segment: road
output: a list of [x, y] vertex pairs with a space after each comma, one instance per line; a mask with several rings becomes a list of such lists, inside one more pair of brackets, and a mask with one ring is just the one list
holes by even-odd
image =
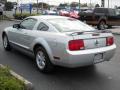
[[115, 56], [112, 58], [110, 62], [106, 62], [99, 64], [95, 65], [95, 67], [90, 67], [85, 68], [85, 67], [74, 69], [63, 68], [57, 67], [54, 73], [46, 75], [47, 74], [40, 73], [38, 69], [37, 69], [33, 59], [15, 50], [13, 50], [10, 52], [5, 52], [2, 46], [1, 35], [3, 29], [8, 26], [16, 22], [10, 21], [3, 21], [1, 22], [0, 23], [0, 62], [1, 64], [10, 66], [13, 70], [25, 78], [30, 81], [34, 84], [35, 90], [120, 90], [120, 37], [119, 35], [115, 35], [116, 45], [117, 43], [117, 48]]

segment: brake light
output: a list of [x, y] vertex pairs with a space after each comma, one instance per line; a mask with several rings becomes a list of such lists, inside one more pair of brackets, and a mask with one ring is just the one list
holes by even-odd
[[72, 51], [80, 50], [84, 49], [84, 41], [82, 40], [73, 40], [69, 41], [69, 50]]
[[114, 41], [114, 38], [112, 37], [107, 37], [106, 40], [106, 45], [108, 46], [113, 45]]

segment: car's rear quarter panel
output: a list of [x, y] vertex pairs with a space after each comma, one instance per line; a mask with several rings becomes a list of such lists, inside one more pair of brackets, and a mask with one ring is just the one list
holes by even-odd
[[[114, 44], [111, 46], [106, 46], [106, 42], [105, 40], [107, 39], [103, 40], [103, 43], [104, 45], [100, 47], [87, 48], [84, 50], [74, 51], [70, 51], [68, 48], [68, 44], [69, 40], [63, 39], [61, 42], [58, 38], [58, 42], [57, 49], [54, 50], [57, 50], [55, 55], [61, 58], [55, 62], [56, 64], [69, 67], [77, 67], [81, 66], [90, 65], [95, 63], [94, 60], [95, 54], [103, 53], [104, 57], [104, 61], [109, 61], [113, 56], [115, 52], [116, 45]], [[114, 36], [110, 33], [103, 33], [105, 34], [101, 34], [100, 36], [94, 36], [94, 38], [91, 34], [78, 36], [73, 36], [75, 40], [76, 39], [86, 39], [105, 38], [109, 36]], [[87, 42], [87, 45], [90, 46], [90, 42]], [[66, 41], [66, 45], [65, 43]]]
[[43, 46], [46, 50], [49, 56], [51, 61], [54, 63], [55, 60], [54, 57], [64, 57], [62, 56], [66, 54], [63, 52], [66, 52], [66, 45], [69, 40], [73, 40], [73, 37], [66, 36], [65, 34], [58, 33], [54, 32], [56, 33], [50, 32], [43, 32], [45, 31], [41, 32], [37, 31], [32, 34], [35, 34], [35, 39], [30, 45], [30, 49], [33, 50], [34, 46], [37, 44], [39, 44]]

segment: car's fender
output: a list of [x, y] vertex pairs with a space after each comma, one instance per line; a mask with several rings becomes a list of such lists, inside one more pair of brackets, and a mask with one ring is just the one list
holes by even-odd
[[98, 24], [102, 21], [105, 21], [106, 25], [107, 23], [107, 18], [105, 16], [101, 16], [99, 19]]
[[41, 38], [38, 38], [34, 40], [30, 47], [30, 48], [33, 52], [35, 46], [38, 45], [39, 45], [43, 46], [49, 56], [49, 57], [52, 63], [53, 59], [54, 60], [52, 51], [48, 43], [45, 39]]
[[11, 31], [12, 27], [8, 27], [6, 28], [2, 31], [2, 35], [5, 33], [8, 37], [8, 33], [10, 29]]

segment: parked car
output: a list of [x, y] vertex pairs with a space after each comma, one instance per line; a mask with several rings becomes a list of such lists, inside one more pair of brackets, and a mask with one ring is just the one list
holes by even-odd
[[69, 17], [70, 15], [69, 10], [63, 9], [64, 10], [60, 10], [59, 13], [60, 16], [65, 16]]
[[75, 10], [71, 10], [70, 13], [70, 17], [74, 18], [79, 19], [80, 16], [78, 15], [79, 11]]
[[19, 24], [15, 24], [12, 26], [8, 27], [3, 31], [2, 35], [4, 50], [9, 51], [13, 48], [17, 49], [30, 55], [33, 55], [35, 58], [36, 64], [41, 72], [48, 72], [52, 70], [53, 70], [54, 66], [57, 65], [73, 68], [84, 66], [92, 65], [106, 61], [109, 61], [113, 56], [114, 55], [116, 46], [114, 42], [114, 38], [111, 32], [107, 31], [99, 31], [76, 19], [68, 17], [58, 16], [51, 16], [47, 15], [43, 16], [32, 16], [25, 19]]
[[80, 17], [79, 19], [86, 22], [86, 23], [90, 25], [94, 25], [97, 26], [98, 29], [101, 30], [108, 28], [111, 28], [113, 26], [120, 25], [120, 14], [118, 10], [110, 8], [95, 8], [94, 10], [89, 12], [85, 11], [86, 12], [81, 12], [79, 13]]
[[57, 15], [59, 14], [55, 11], [49, 10], [45, 10], [43, 13], [43, 15]]

